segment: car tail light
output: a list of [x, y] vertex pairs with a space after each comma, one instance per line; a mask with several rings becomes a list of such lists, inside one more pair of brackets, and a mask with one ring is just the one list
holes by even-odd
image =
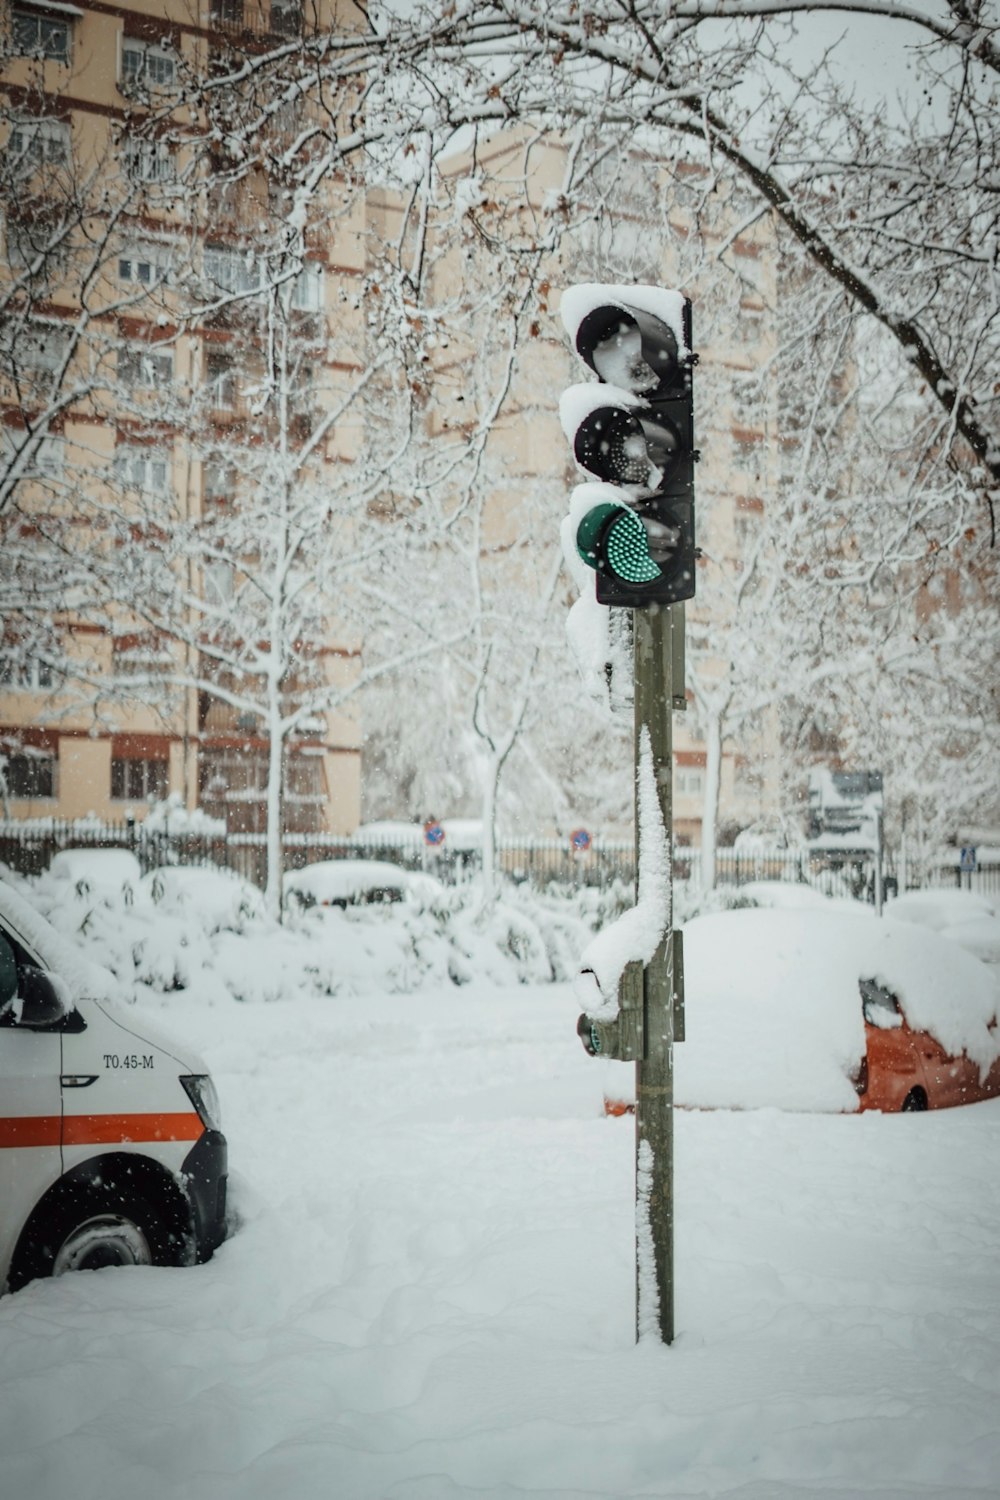
[[857, 1073], [852, 1080], [856, 1091], [859, 1096], [863, 1096], [867, 1091], [869, 1079], [868, 1061], [867, 1054], [862, 1057]]

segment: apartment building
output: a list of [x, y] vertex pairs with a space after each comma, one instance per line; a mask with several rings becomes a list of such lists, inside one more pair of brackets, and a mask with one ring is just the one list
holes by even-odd
[[[176, 0], [127, 8], [15, 0], [2, 73], [5, 144], [1, 420], [7, 480], [0, 494], [10, 608], [0, 651], [0, 740], [7, 810], [14, 816], [136, 816], [173, 791], [241, 831], [261, 831], [269, 768], [281, 759], [286, 830], [350, 831], [360, 819], [360, 732], [349, 694], [360, 661], [365, 619], [338, 608], [345, 591], [323, 516], [358, 464], [366, 433], [350, 391], [360, 380], [366, 329], [360, 295], [372, 241], [405, 242], [406, 195], [353, 187], [331, 172], [293, 217], [282, 163], [311, 106], [235, 91], [212, 121], [192, 84], [315, 26], [358, 23], [329, 0], [305, 12], [299, 0]], [[778, 397], [775, 382], [747, 409], [733, 377], [764, 365], [773, 349], [777, 270], [773, 245], [760, 225], [738, 231], [739, 207], [719, 191], [706, 206], [697, 172], [659, 181], [651, 208], [648, 159], [620, 164], [612, 244], [595, 217], [532, 259], [539, 315], [529, 350], [514, 360], [510, 388], [483, 455], [492, 479], [482, 500], [483, 547], [523, 587], [526, 558], [544, 558], [575, 476], [557, 419], [558, 390], [585, 375], [566, 348], [556, 317], [561, 285], [606, 278], [682, 285], [695, 300], [699, 439], [698, 538], [707, 555], [688, 617], [689, 713], [675, 721], [675, 822], [679, 838], [699, 843], [707, 777], [720, 762], [719, 825], [745, 827], [777, 806], [777, 726], [767, 714], [735, 738], [712, 707], [727, 676], [733, 581], [751, 551], [777, 477]], [[472, 179], [489, 185], [491, 227], [529, 261], [563, 183], [568, 151], [560, 140], [513, 130], [445, 163], [441, 179], [461, 196]], [[489, 355], [474, 316], [459, 320], [427, 358], [426, 435], [460, 444], [471, 428], [474, 365]], [[455, 232], [453, 204], [428, 229], [439, 244], [432, 281], [440, 307], [476, 302], [466, 284], [492, 275], [489, 246]], [[740, 270], [729, 324], [700, 295], [689, 249], [695, 240], [723, 245]], [[280, 584], [290, 576], [289, 527], [314, 564], [315, 586], [305, 599]], [[250, 171], [240, 161], [242, 121], [255, 116], [257, 155]], [[86, 576], [70, 563], [86, 550]], [[17, 594], [30, 575], [33, 602]]]
[[[7, 816], [142, 820], [151, 804], [174, 792], [241, 831], [260, 831], [269, 765], [281, 761], [285, 830], [351, 831], [360, 818], [360, 731], [348, 698], [360, 651], [356, 626], [339, 614], [325, 518], [357, 457], [363, 426], [343, 398], [358, 370], [361, 333], [353, 309], [364, 262], [364, 203], [332, 172], [292, 214], [284, 162], [306, 111], [230, 90], [228, 137], [192, 85], [332, 20], [339, 0], [299, 0], [143, 0], [121, 5], [15, 0], [8, 12], [0, 57], [0, 137], [3, 253], [0, 259], [0, 591], [4, 614], [0, 656], [0, 787]], [[242, 111], [255, 125], [256, 159], [244, 170], [236, 138]]]

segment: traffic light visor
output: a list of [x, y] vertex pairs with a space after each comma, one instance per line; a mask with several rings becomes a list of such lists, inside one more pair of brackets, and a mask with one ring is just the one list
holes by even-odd
[[639, 308], [611, 305], [593, 308], [580, 322], [576, 335], [577, 352], [603, 381], [635, 394], [650, 398], [675, 387], [682, 377], [677, 339], [673, 331], [664, 321]]
[[575, 457], [582, 468], [609, 483], [655, 490], [667, 474], [682, 444], [681, 436], [668, 419], [657, 420], [654, 416], [627, 410], [619, 406], [598, 406], [578, 424], [573, 440]]

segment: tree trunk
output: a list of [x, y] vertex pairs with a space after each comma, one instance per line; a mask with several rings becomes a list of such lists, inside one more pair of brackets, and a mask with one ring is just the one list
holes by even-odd
[[269, 915], [280, 921], [282, 908], [281, 904], [283, 863], [283, 811], [282, 798], [284, 737], [280, 720], [276, 685], [269, 681], [269, 697], [274, 700], [269, 704], [267, 793], [266, 808], [266, 882], [264, 895], [265, 907]]
[[504, 758], [494, 753], [489, 758], [482, 801], [482, 905], [484, 909], [492, 905], [496, 897], [496, 843], [495, 828], [498, 781]]

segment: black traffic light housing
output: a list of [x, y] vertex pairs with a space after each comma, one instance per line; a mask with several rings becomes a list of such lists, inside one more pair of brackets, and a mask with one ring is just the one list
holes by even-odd
[[585, 471], [617, 489], [618, 495], [588, 511], [577, 528], [576, 545], [581, 558], [597, 572], [597, 601], [602, 604], [632, 609], [683, 601], [695, 594], [694, 468], [698, 455], [694, 447], [691, 303], [683, 299], [683, 345], [668, 322], [641, 307], [620, 301], [592, 308], [579, 322], [575, 338], [577, 352], [609, 389], [607, 403], [595, 404], [570, 433], [576, 460]]

